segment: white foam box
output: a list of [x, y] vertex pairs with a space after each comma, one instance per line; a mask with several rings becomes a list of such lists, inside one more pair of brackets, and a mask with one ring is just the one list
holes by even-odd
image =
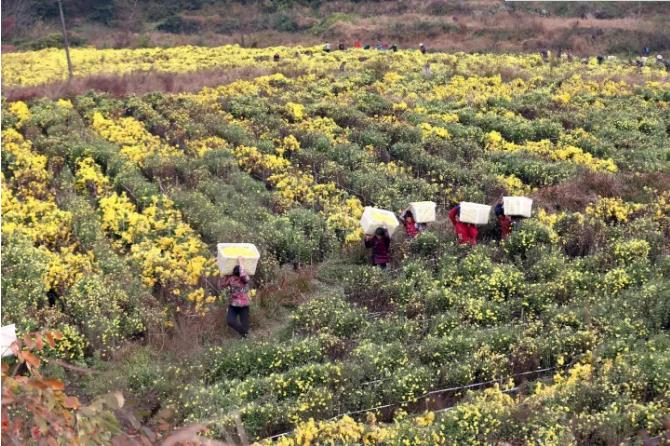
[[531, 217], [532, 205], [533, 200], [529, 198], [525, 197], [521, 197], [505, 196], [503, 199], [503, 206], [505, 215], [516, 216]]
[[417, 223], [423, 223], [434, 222], [436, 219], [436, 203], [431, 201], [424, 201], [420, 202], [411, 202], [409, 205], [408, 210], [411, 211], [414, 218]]
[[238, 263], [238, 257], [241, 257], [241, 263], [245, 272], [250, 275], [254, 275], [256, 270], [260, 255], [255, 245], [250, 243], [219, 243], [217, 246], [217, 262], [221, 274], [226, 275], [232, 274], [234, 268]]
[[17, 340], [15, 324], [11, 324], [0, 328], [0, 353], [2, 357], [11, 356], [14, 354], [10, 347], [12, 343]]
[[379, 227], [385, 227], [391, 236], [393, 234], [399, 225], [399, 221], [393, 212], [371, 207], [365, 207], [360, 222], [365, 234], [370, 235], [374, 234], [376, 229]]
[[491, 209], [491, 206], [476, 203], [466, 202], [460, 202], [460, 210], [459, 217], [460, 221], [477, 225], [484, 225], [488, 223]]

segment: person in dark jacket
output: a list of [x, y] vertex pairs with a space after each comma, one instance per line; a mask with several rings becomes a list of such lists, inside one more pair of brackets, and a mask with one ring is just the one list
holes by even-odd
[[420, 42], [419, 49], [422, 54], [426, 54], [427, 50], [424, 44]]
[[496, 216], [497, 221], [496, 234], [498, 240], [504, 240], [511, 234], [513, 230], [519, 226], [524, 217], [520, 216], [511, 216], [505, 215], [504, 208], [502, 203], [498, 203], [494, 208], [494, 212]]
[[477, 245], [478, 228], [475, 225], [468, 223], [461, 222], [459, 217], [460, 209], [460, 204], [451, 209], [448, 215], [455, 229], [458, 238], [459, 244], [464, 244]]
[[380, 268], [385, 269], [390, 259], [389, 254], [390, 242], [391, 240], [387, 229], [380, 227], [375, 230], [375, 235], [365, 235], [365, 248], [372, 248], [372, 263]]
[[241, 337], [245, 338], [249, 331], [249, 299], [248, 292], [250, 279], [244, 270], [241, 262], [241, 258], [238, 258], [238, 264], [233, 270], [232, 274], [221, 278], [219, 284], [220, 288], [227, 288], [229, 301], [227, 316], [227, 324], [232, 328], [239, 333]]
[[500, 203], [495, 206], [494, 211], [497, 221], [496, 235], [498, 240], [503, 240], [507, 238], [511, 232], [513, 223], [512, 217], [505, 215], [503, 205], [504, 204]]

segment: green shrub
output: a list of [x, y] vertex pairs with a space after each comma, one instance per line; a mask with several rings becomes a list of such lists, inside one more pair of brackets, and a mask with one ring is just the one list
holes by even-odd
[[185, 19], [178, 15], [171, 15], [165, 19], [158, 25], [157, 30], [175, 34], [193, 34], [199, 32], [201, 29], [200, 22], [193, 20]]
[[288, 212], [285, 216], [277, 217], [270, 221], [264, 232], [270, 250], [281, 263], [310, 264], [323, 260], [336, 246], [335, 236], [327, 227], [324, 219], [314, 212], [306, 209], [295, 209]]
[[27, 237], [19, 234], [11, 235], [3, 234], [2, 241], [2, 272], [1, 279], [3, 300], [2, 305], [2, 325], [16, 324], [19, 333], [35, 331], [42, 327], [43, 322], [38, 317], [38, 312], [48, 305], [47, 291], [41, 277], [48, 271], [49, 260], [43, 250], [33, 247], [32, 241]]
[[91, 346], [104, 354], [118, 348], [124, 340], [128, 339], [144, 332], [145, 328], [142, 313], [142, 307], [136, 296], [130, 295], [124, 290], [123, 284], [105, 281], [101, 275], [89, 275], [76, 282], [63, 297], [63, 303], [64, 311], [81, 327], [81, 331]]
[[290, 324], [291, 328], [299, 332], [314, 333], [322, 331], [326, 333], [331, 333], [340, 337], [349, 337], [353, 336], [366, 325], [364, 317], [360, 310], [350, 307], [348, 303], [340, 297], [321, 297], [314, 299], [299, 307], [292, 315]]

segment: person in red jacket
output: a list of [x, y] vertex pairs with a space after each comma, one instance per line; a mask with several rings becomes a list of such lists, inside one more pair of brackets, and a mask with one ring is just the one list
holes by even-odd
[[495, 207], [494, 211], [497, 219], [497, 234], [499, 240], [503, 240], [507, 238], [512, 231], [513, 218], [504, 214], [503, 204], [499, 202]]
[[472, 224], [461, 222], [459, 218], [460, 206], [459, 204], [449, 211], [448, 215], [454, 227], [460, 244], [467, 244], [476, 245], [477, 243], [478, 230], [476, 226]]
[[389, 255], [390, 237], [387, 229], [380, 227], [375, 230], [375, 235], [365, 235], [365, 248], [372, 248], [372, 263], [380, 268], [385, 269], [390, 259]]
[[406, 233], [409, 238], [414, 238], [421, 232], [426, 229], [426, 224], [417, 223], [414, 218], [413, 214], [410, 210], [406, 210], [400, 217], [400, 219], [403, 223]]
[[234, 267], [232, 274], [221, 278], [219, 284], [220, 288], [227, 288], [229, 298], [229, 302], [227, 316], [227, 324], [239, 333], [241, 337], [246, 338], [249, 331], [249, 299], [248, 292], [250, 279], [244, 270], [241, 262], [241, 258], [238, 258], [238, 265]]

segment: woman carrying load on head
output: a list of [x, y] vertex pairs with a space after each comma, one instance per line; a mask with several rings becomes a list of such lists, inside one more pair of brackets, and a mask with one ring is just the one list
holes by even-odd
[[453, 225], [458, 238], [459, 244], [466, 244], [477, 245], [478, 228], [473, 224], [461, 222], [459, 217], [460, 211], [460, 205], [457, 205], [449, 211], [448, 215]]
[[496, 238], [499, 240], [503, 240], [507, 238], [512, 231], [512, 226], [513, 224], [512, 217], [505, 215], [503, 205], [502, 203], [498, 203], [494, 209], [495, 214], [497, 223], [496, 226]]
[[499, 240], [503, 240], [507, 238], [512, 232], [520, 223], [524, 217], [515, 215], [511, 216], [505, 214], [503, 203], [499, 203], [495, 206], [494, 210], [496, 217], [496, 238]]
[[366, 248], [372, 248], [372, 263], [380, 268], [385, 269], [390, 259], [389, 253], [390, 243], [391, 240], [387, 229], [379, 226], [376, 230], [374, 235], [366, 235], [364, 243]]
[[241, 337], [245, 338], [249, 331], [249, 298], [248, 294], [250, 278], [246, 273], [242, 265], [242, 258], [238, 256], [238, 265], [234, 267], [232, 274], [220, 278], [219, 288], [227, 288], [229, 301], [227, 316], [227, 324], [232, 328], [239, 333]]
[[410, 210], [407, 210], [401, 214], [399, 218], [403, 224], [405, 228], [406, 233], [409, 238], [415, 238], [418, 234], [426, 229], [427, 225], [424, 223], [417, 223], [414, 218], [414, 216]]

